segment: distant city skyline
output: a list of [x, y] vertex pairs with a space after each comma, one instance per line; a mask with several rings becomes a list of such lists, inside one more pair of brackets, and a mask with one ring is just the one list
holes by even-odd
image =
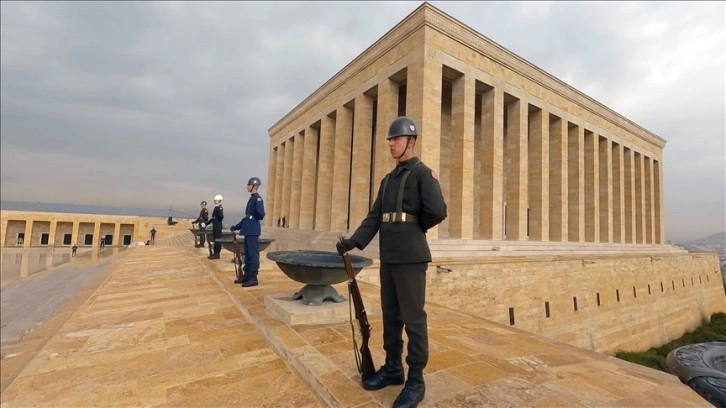
[[[269, 128], [418, 6], [422, 2], [232, 2], [212, 3], [178, 2], [2, 2], [0, 16], [0, 194], [4, 200], [168, 209], [172, 207], [193, 214], [200, 202], [222, 193], [226, 210], [241, 210], [249, 197], [244, 184], [253, 175], [262, 178], [261, 195], [267, 197]], [[502, 46], [666, 140], [664, 152], [665, 239], [688, 241], [726, 230], [726, 23], [724, 2], [433, 2], [435, 6]]]

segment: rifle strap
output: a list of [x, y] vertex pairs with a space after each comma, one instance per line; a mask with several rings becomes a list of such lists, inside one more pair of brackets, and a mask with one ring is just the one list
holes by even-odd
[[352, 292], [350, 288], [351, 286], [349, 282], [348, 286], [349, 298], [349, 314], [351, 327], [352, 331], [352, 335], [354, 350], [354, 354], [356, 362], [357, 367], [359, 374], [362, 374], [362, 358], [359, 354], [355, 333], [352, 310]]
[[[399, 185], [396, 204], [396, 222], [401, 221], [403, 211], [402, 206], [402, 202], [406, 183], [407, 179], [412, 171], [416, 169], [421, 162], [420, 161], [415, 164], [411, 170], [405, 170], [403, 177]], [[382, 207], [384, 205], [385, 193], [388, 181], [392, 173], [389, 173], [384, 179], [382, 195], [381, 203]]]

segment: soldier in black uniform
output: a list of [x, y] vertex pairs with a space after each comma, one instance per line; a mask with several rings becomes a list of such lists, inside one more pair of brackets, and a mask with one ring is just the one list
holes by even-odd
[[214, 247], [214, 253], [207, 258], [210, 259], [219, 259], [222, 246], [219, 240], [222, 236], [222, 229], [223, 227], [222, 222], [224, 217], [222, 203], [223, 197], [220, 195], [215, 195], [214, 202], [215, 206], [212, 213], [211, 221], [213, 229]]
[[[200, 224], [200, 230], [205, 228], [209, 218], [208, 211], [206, 208], [207, 202], [203, 200], [200, 204], [201, 209], [198, 218], [194, 221], [192, 221], [192, 225], [196, 224]], [[199, 234], [199, 244], [197, 245], [195, 239], [195, 247], [204, 247], [205, 241], [205, 234]]]
[[379, 371], [362, 382], [366, 390], [378, 390], [390, 385], [401, 385], [405, 380], [401, 357], [403, 345], [402, 334], [404, 326], [409, 340], [406, 360], [409, 370], [405, 386], [394, 403], [394, 407], [415, 407], [424, 398], [425, 390], [423, 372], [428, 360], [427, 316], [424, 309], [425, 301], [426, 272], [431, 255], [425, 235], [426, 231], [443, 221], [447, 215], [447, 207], [442, 194], [437, 174], [414, 156], [414, 151], [418, 130], [413, 120], [407, 117], [399, 117], [392, 122], [387, 137], [391, 154], [398, 164], [382, 181], [377, 197], [369, 213], [354, 234], [336, 245], [339, 254], [354, 248], [364, 249], [379, 232], [381, 302], [383, 318], [383, 336], [386, 361]]

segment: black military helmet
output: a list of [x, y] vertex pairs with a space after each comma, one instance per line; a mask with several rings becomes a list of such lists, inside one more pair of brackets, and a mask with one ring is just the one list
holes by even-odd
[[404, 116], [395, 119], [390, 125], [387, 140], [399, 136], [411, 136], [416, 138], [418, 134], [418, 129], [415, 123], [411, 118]]

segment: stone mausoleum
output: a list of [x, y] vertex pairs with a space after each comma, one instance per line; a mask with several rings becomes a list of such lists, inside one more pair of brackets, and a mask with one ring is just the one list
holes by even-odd
[[[438, 303], [597, 351], [642, 348], [666, 342], [701, 324], [711, 313], [726, 310], [726, 301], [715, 254], [693, 254], [665, 244], [663, 213], [663, 151], [666, 141], [521, 58], [425, 2], [270, 128], [266, 227], [274, 227], [283, 216], [290, 228], [310, 242], [356, 229], [368, 212], [383, 176], [394, 167], [385, 138], [390, 122], [399, 115], [411, 116], [420, 126], [416, 154], [439, 175], [449, 214], [447, 220], [427, 233], [434, 260], [428, 276], [427, 298]], [[366, 273], [362, 278], [376, 284], [376, 273]]]
[[394, 166], [385, 139], [388, 125], [398, 115], [408, 115], [418, 123], [421, 130], [416, 150], [420, 158], [440, 175], [443, 192], [450, 209], [449, 217], [430, 237], [465, 239], [623, 243], [663, 243], [662, 151], [666, 141], [512, 53], [426, 3], [412, 13], [270, 128], [270, 147], [268, 200], [271, 211], [265, 222], [271, 226], [284, 215], [291, 228], [325, 231], [345, 231], [356, 227], [368, 212], [383, 176]]

